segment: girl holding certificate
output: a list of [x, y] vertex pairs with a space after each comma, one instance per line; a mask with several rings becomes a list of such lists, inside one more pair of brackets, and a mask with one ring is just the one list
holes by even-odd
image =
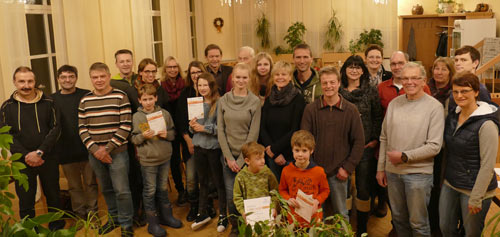
[[197, 89], [200, 95], [203, 96], [203, 117], [192, 119], [189, 123], [189, 129], [193, 134], [192, 142], [194, 145], [194, 161], [200, 184], [199, 205], [198, 213], [194, 223], [191, 226], [193, 230], [199, 229], [211, 220], [207, 207], [213, 205], [213, 200], [208, 198], [209, 190], [209, 180], [212, 180], [217, 189], [219, 200], [219, 218], [217, 226], [217, 231], [222, 232], [226, 229], [228, 222], [226, 217], [227, 209], [226, 201], [224, 197], [226, 196], [223, 177], [222, 166], [220, 158], [222, 153], [217, 138], [217, 104], [219, 97], [218, 86], [212, 74], [205, 72], [198, 77], [197, 84]]

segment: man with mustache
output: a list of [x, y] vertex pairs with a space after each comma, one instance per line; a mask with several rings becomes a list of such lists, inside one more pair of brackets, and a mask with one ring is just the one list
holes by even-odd
[[[60, 127], [57, 112], [53, 100], [36, 87], [35, 75], [29, 67], [20, 66], [16, 69], [13, 75], [13, 80], [16, 90], [8, 100], [4, 102], [0, 110], [0, 127], [7, 126], [12, 126], [9, 132], [13, 137], [13, 143], [10, 150], [12, 154], [17, 153], [23, 154], [20, 160], [27, 167], [20, 172], [27, 175], [29, 187], [26, 191], [16, 180], [15, 187], [19, 202], [19, 209], [20, 219], [28, 216], [31, 218], [35, 217], [35, 198], [37, 187], [37, 176], [40, 177], [41, 184], [49, 209], [55, 208], [60, 209], [59, 192], [59, 175], [58, 162], [53, 151], [55, 145], [60, 133]], [[65, 220], [61, 220], [49, 223], [49, 229], [54, 230], [63, 228], [65, 224]]]

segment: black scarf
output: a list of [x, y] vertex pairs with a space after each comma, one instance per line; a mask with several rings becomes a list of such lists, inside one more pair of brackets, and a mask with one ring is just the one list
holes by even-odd
[[299, 92], [299, 91], [291, 82], [280, 90], [279, 91], [276, 85], [273, 85], [271, 91], [269, 98], [270, 103], [275, 106], [277, 105], [279, 106], [288, 105]]

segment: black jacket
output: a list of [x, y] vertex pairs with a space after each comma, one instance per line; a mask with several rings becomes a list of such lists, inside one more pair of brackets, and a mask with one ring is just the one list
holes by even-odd
[[37, 89], [37, 100], [32, 103], [25, 103], [17, 100], [17, 92], [14, 92], [8, 100], [3, 103], [0, 112], [0, 127], [7, 125], [12, 127], [9, 132], [13, 137], [13, 143], [10, 151], [13, 153], [21, 153], [24, 157], [27, 153], [41, 149], [44, 153], [44, 159], [49, 156], [55, 145], [59, 137], [60, 133], [59, 115], [55, 107], [54, 102], [51, 98], [47, 96], [41, 91]]

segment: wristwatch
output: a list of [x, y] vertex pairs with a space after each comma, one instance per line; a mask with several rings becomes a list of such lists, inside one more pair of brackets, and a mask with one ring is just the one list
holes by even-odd
[[41, 157], [42, 157], [44, 153], [43, 152], [42, 150], [36, 150], [36, 154]]
[[402, 151], [401, 160], [405, 163], [409, 162], [408, 161], [408, 156], [403, 152]]

